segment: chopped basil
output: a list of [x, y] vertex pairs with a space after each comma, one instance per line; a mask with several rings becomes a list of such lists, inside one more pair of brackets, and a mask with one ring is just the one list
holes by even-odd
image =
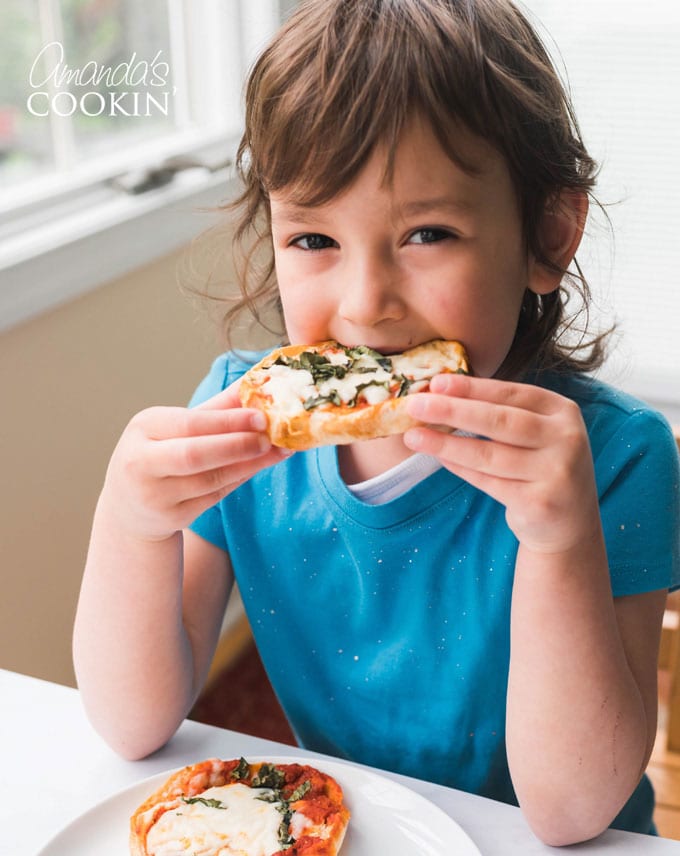
[[[287, 850], [295, 844], [295, 839], [290, 832], [290, 825], [293, 814], [290, 804], [299, 800], [312, 789], [311, 782], [307, 779], [295, 788], [288, 798], [284, 798], [282, 789], [285, 784], [285, 774], [273, 764], [263, 763], [250, 782], [250, 787], [257, 789], [261, 788], [265, 790], [254, 798], [274, 805], [281, 816], [281, 820], [277, 833], [278, 840], [281, 846], [280, 850]], [[201, 797], [181, 797], [182, 801], [187, 804], [201, 803], [211, 808], [226, 810], [228, 808], [218, 800]], [[232, 779], [237, 780], [245, 779], [250, 776], [251, 768], [247, 761], [242, 756], [237, 766], [231, 773]]]
[[236, 768], [232, 771], [231, 776], [233, 779], [240, 780], [246, 778], [250, 775], [250, 766], [245, 758], [241, 757], [238, 764]]
[[400, 381], [400, 385], [397, 393], [397, 397], [401, 397], [407, 394], [409, 389], [413, 382], [413, 381], [403, 375], [400, 375], [396, 377]]
[[282, 850], [289, 849], [295, 842], [295, 838], [289, 833], [290, 825], [293, 813], [290, 804], [299, 800], [312, 789], [310, 780], [305, 780], [286, 799], [281, 796], [281, 803], [279, 810], [282, 814], [282, 818], [278, 832], [278, 837]]
[[299, 356], [299, 360], [303, 368], [311, 371], [316, 366], [330, 362], [325, 356], [319, 353], [311, 351], [302, 351]]
[[301, 799], [306, 794], [311, 790], [311, 782], [308, 780], [306, 780], [298, 786], [288, 797], [288, 802], [291, 803], [295, 802]]
[[290, 833], [289, 829], [292, 816], [292, 812], [287, 808], [283, 814], [281, 822], [278, 829], [278, 839], [282, 850], [289, 849], [295, 842], [295, 838]]
[[389, 391], [390, 383], [389, 381], [372, 380], [358, 385], [357, 384], [355, 397], [348, 402], [348, 406], [352, 407], [356, 406], [361, 392], [368, 387], [373, 386], [383, 387], [385, 389]]
[[355, 347], [342, 349], [347, 359], [346, 363], [333, 363], [325, 355], [312, 351], [303, 351], [296, 357], [291, 357], [284, 355], [279, 356], [273, 364], [286, 366], [293, 369], [309, 371], [315, 384], [334, 377], [340, 379], [344, 378], [348, 372], [353, 371], [361, 373], [368, 373], [377, 370], [371, 366], [359, 366], [355, 368], [354, 364], [364, 357], [372, 358], [383, 370], [392, 371], [392, 362], [389, 358], [366, 346], [359, 346]]
[[262, 764], [258, 772], [253, 778], [251, 782], [251, 787], [256, 788], [262, 787], [266, 788], [279, 789], [285, 784], [285, 775], [272, 764]]
[[287, 850], [295, 844], [295, 839], [289, 831], [293, 813], [289, 803], [302, 797], [296, 795], [304, 786], [299, 786], [287, 800], [284, 796], [281, 788], [285, 783], [285, 775], [272, 765], [263, 765], [257, 778], [258, 784], [253, 778], [253, 787], [260, 787], [259, 781], [260, 775], [266, 782], [275, 781], [280, 785], [266, 785], [272, 789], [259, 795], [255, 798], [274, 805], [282, 817], [277, 832], [277, 836], [281, 850]]
[[388, 371], [391, 371], [392, 365], [390, 358], [384, 356], [378, 352], [364, 345], [351, 348], [344, 348], [345, 353], [355, 362], [363, 356], [369, 357], [375, 360], [380, 367]]
[[[334, 363], [322, 354], [312, 351], [303, 351], [296, 358], [282, 355], [277, 358], [273, 365], [281, 365], [297, 370], [309, 371], [315, 386], [334, 378], [341, 380], [350, 372], [358, 374], [374, 374], [381, 368], [391, 373], [393, 361], [365, 345], [350, 348], [345, 347], [341, 348], [348, 360], [344, 363]], [[325, 394], [309, 396], [303, 403], [304, 409], [308, 411], [324, 404], [342, 405], [342, 400], [337, 390], [332, 389]], [[384, 386], [389, 391], [389, 381], [372, 380], [358, 386], [354, 398], [347, 403], [351, 407], [356, 405], [361, 390], [370, 385]], [[377, 365], [354, 365], [363, 358], [368, 358], [374, 361]]]
[[181, 797], [182, 801], [187, 804], [200, 803], [208, 807], [225, 810], [228, 808], [220, 800], [201, 797], [195, 797], [191, 798]]
[[308, 397], [303, 403], [304, 410], [310, 410], [324, 403], [331, 403], [339, 407], [342, 403], [341, 398], [336, 390], [331, 390], [328, 394]]
[[275, 803], [280, 803], [282, 799], [281, 792], [278, 790], [270, 790], [272, 789], [264, 791], [262, 794], [256, 796], [255, 799], [268, 803], [274, 804]]
[[300, 360], [301, 366], [310, 372], [317, 383], [317, 379], [326, 379], [330, 377], [343, 377], [347, 372], [347, 366], [334, 364], [324, 355], [313, 352], [303, 352], [300, 356]]
[[351, 364], [333, 364], [328, 358], [321, 354], [306, 351], [301, 353], [297, 359], [285, 356], [279, 356], [273, 365], [282, 365], [297, 370], [307, 370], [312, 376], [313, 382], [316, 384], [332, 378], [343, 379], [351, 368]]

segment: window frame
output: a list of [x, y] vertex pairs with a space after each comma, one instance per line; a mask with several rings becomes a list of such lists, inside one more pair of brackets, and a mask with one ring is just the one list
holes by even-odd
[[[221, 0], [205, 0], [191, 5], [191, 15], [182, 0], [171, 0], [184, 16], [192, 107], [201, 125], [150, 140], [124, 155], [93, 159], [67, 177], [56, 174], [6, 190], [0, 203], [0, 333], [79, 296], [189, 243], [196, 236], [216, 220], [203, 212], [224, 203], [235, 192], [236, 184], [232, 167], [242, 122], [241, 89], [247, 63], [290, 8], [290, 0], [235, 0], [237, 27], [228, 27]], [[208, 166], [179, 172], [163, 186], [136, 194], [121, 193], [114, 185], [116, 177], [140, 174], [159, 167], [169, 158], [191, 159]], [[220, 81], [222, 110], [216, 115], [204, 80]]]

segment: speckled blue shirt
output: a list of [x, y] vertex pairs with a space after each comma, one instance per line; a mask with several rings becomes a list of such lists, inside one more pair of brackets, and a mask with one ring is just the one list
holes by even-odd
[[[510, 608], [517, 541], [506, 524], [504, 507], [442, 468], [400, 497], [378, 507], [362, 503], [348, 491], [339, 474], [334, 446], [298, 454], [250, 480], [194, 522], [192, 530], [229, 553], [256, 641], [273, 686], [302, 746], [516, 804], [506, 756], [505, 721], [510, 632]], [[614, 596], [673, 587], [680, 582], [678, 463], [674, 438], [665, 420], [646, 406], [600, 382], [582, 376], [545, 374], [537, 382], [579, 402], [588, 428], [594, 460]], [[219, 357], [191, 401], [197, 405], [234, 381], [251, 364], [230, 354]], [[622, 828], [649, 833], [653, 806], [652, 787], [645, 778], [615, 824]]]

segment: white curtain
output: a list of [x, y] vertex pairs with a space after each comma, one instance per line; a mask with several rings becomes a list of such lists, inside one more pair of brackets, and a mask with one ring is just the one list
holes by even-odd
[[674, 419], [680, 418], [680, 4], [675, 0], [530, 0], [522, 4], [532, 20], [540, 20], [539, 30], [564, 79], [568, 80], [586, 145], [601, 165], [598, 199], [606, 204], [613, 227], [612, 237], [602, 216], [595, 213], [580, 256], [604, 319], [611, 312], [620, 323], [617, 349], [603, 376], [658, 405]]

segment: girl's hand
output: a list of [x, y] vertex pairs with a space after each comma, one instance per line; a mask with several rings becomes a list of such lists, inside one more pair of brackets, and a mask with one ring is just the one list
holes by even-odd
[[508, 524], [522, 545], [535, 552], [552, 553], [566, 551], [598, 533], [600, 522], [592, 459], [586, 429], [578, 406], [569, 399], [535, 386], [444, 373], [433, 379], [428, 393], [414, 394], [408, 403], [411, 415], [429, 424], [459, 429], [478, 436], [468, 437], [445, 433], [426, 427], [411, 429], [404, 434], [404, 442], [409, 448], [435, 456], [452, 472], [505, 505]]
[[267, 421], [261, 412], [240, 407], [236, 384], [195, 408], [155, 407], [142, 411], [132, 419], [123, 433], [111, 459], [100, 503], [122, 532], [137, 539], [152, 541], [164, 540], [188, 525], [201, 513], [224, 497], [259, 470], [282, 460], [286, 453], [273, 447], [264, 431]]

